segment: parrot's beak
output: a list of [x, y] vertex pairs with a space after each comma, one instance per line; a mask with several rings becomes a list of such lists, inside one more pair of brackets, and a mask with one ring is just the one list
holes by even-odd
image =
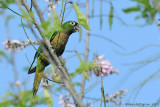
[[74, 32], [76, 32], [80, 31], [80, 28], [78, 23], [74, 28]]

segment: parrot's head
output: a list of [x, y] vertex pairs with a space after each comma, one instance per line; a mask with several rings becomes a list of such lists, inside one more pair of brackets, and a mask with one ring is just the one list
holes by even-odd
[[65, 22], [62, 26], [62, 30], [63, 30], [71, 34], [74, 32], [76, 32], [80, 30], [79, 25], [77, 22], [73, 21], [69, 21]]

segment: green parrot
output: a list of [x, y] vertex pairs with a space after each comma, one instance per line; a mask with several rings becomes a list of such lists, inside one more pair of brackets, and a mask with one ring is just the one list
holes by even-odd
[[[75, 32], [79, 31], [79, 24], [77, 22], [73, 21], [69, 21], [65, 22], [61, 27], [61, 30], [59, 31], [55, 31], [52, 36], [47, 36], [47, 40], [48, 38], [51, 44], [54, 49], [54, 53], [55, 52], [57, 56], [61, 56], [63, 53], [65, 49], [65, 47], [69, 38], [70, 35]], [[34, 59], [29, 69], [28, 74], [30, 74], [36, 72], [34, 79], [33, 90], [33, 96], [35, 99], [36, 94], [38, 90], [38, 88], [40, 84], [41, 80], [45, 67], [49, 65], [49, 64], [48, 60], [44, 57], [44, 53], [41, 47], [39, 47], [37, 52], [36, 53], [34, 57]], [[36, 67], [32, 68], [33, 63], [34, 63], [37, 57], [37, 63]]]

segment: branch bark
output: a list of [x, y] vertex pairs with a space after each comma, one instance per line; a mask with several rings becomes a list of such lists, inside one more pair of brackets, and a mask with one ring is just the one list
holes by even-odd
[[40, 19], [41, 23], [45, 22], [45, 20], [41, 11], [36, 1], [37, 0], [32, 0], [33, 5]]
[[[38, 37], [32, 25], [32, 23], [27, 20], [27, 22], [29, 26], [30, 29], [36, 38], [38, 38]], [[20, 4], [19, 0], [16, 0], [16, 2], [20, 9], [22, 9], [21, 2]]]
[[41, 44], [42, 48], [43, 49], [48, 60], [53, 67], [57, 69], [56, 70], [58, 74], [61, 78], [62, 84], [64, 84], [65, 87], [69, 92], [72, 96], [77, 107], [84, 107], [84, 105], [78, 94], [75, 89], [73, 84], [68, 75], [65, 69], [62, 65], [59, 59], [56, 54], [55, 54], [53, 49], [48, 47], [52, 47], [49, 41], [50, 40], [45, 39], [45, 46], [42, 42]]
[[[42, 37], [43, 38], [44, 37], [41, 27], [40, 27], [38, 22], [34, 16], [34, 15], [30, 18], [32, 18], [33, 22], [38, 30]], [[28, 12], [29, 14], [30, 12], [30, 8], [27, 3], [26, 0], [21, 0], [23, 5], [24, 5], [26, 9]]]

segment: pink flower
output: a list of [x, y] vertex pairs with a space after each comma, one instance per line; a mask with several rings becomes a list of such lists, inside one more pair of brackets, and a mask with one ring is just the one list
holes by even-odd
[[63, 106], [61, 107], [74, 107], [74, 103], [71, 101], [69, 96], [68, 95], [67, 93], [65, 96], [61, 95], [59, 97], [60, 101], [57, 103]]
[[21, 86], [23, 84], [21, 82], [17, 80], [16, 82], [15, 80], [15, 85]]
[[110, 60], [104, 60], [104, 56], [98, 56], [96, 59], [96, 63], [99, 68], [100, 68], [100, 72], [99, 70], [94, 70], [94, 74], [97, 76], [99, 76], [101, 70], [101, 75], [104, 76], [106, 76], [113, 73], [113, 72], [118, 74], [118, 71], [113, 67], [112, 67], [110, 62], [108, 61]]
[[8, 40], [7, 40], [1, 44], [5, 45], [4, 46], [4, 48], [8, 50], [9, 49], [9, 45], [7, 45], [11, 42]]
[[[30, 41], [25, 42], [25, 41], [11, 40], [12, 41], [8, 40], [5, 40], [7, 41], [3, 42], [4, 48], [10, 51], [11, 50], [17, 51], [18, 48], [22, 50], [27, 46], [29, 46], [31, 43]], [[38, 42], [34, 41], [32, 41], [32, 45], [33, 44], [38, 44]]]
[[49, 0], [44, 0], [47, 2], [49, 2]]

